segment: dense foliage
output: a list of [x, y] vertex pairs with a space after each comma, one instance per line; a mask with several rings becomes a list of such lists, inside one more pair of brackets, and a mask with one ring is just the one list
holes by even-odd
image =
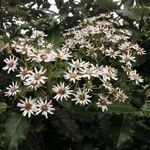
[[[97, 150], [100, 149], [134, 149], [145, 150], [149, 149], [150, 143], [150, 118], [150, 77], [149, 64], [150, 22], [149, 17], [150, 13], [148, 1], [132, 0], [123, 0], [118, 4], [111, 1], [103, 0], [82, 0], [78, 2], [71, 0], [65, 2], [62, 0], [56, 0], [56, 5], [59, 11], [58, 13], [54, 12], [50, 10], [52, 4], [45, 0], [39, 0], [35, 1], [31, 0], [26, 1], [22, 0], [15, 1], [11, 0], [0, 0], [0, 60], [1, 64], [0, 68], [0, 93], [1, 97], [0, 104], [0, 149], [18, 150], [24, 150], [29, 149], [33, 150], [62, 149], [66, 150], [73, 149]], [[31, 112], [25, 110], [29, 110], [30, 106], [23, 108], [23, 117], [19, 109], [25, 104], [25, 100], [27, 102], [31, 101], [34, 107]], [[42, 79], [31, 86], [31, 81], [36, 73], [41, 75]], [[65, 87], [69, 94], [62, 97], [58, 91], [59, 87]], [[19, 65], [21, 70], [28, 68], [29, 74], [25, 77], [19, 74]], [[95, 71], [99, 67], [99, 78], [97, 76], [98, 72], [94, 72], [90, 75], [86, 75], [87, 68]], [[80, 70], [72, 68], [77, 63], [88, 67]], [[119, 89], [123, 99], [114, 94], [115, 89]], [[86, 101], [81, 101], [77, 95], [82, 94], [82, 99], [86, 97]], [[73, 73], [77, 76], [71, 78], [67, 73]], [[6, 65], [11, 61], [16, 65], [10, 66]], [[126, 62], [124, 57], [128, 55], [130, 60]], [[124, 70], [126, 74], [122, 74], [124, 67], [128, 67], [128, 70]], [[124, 46], [130, 52], [123, 52]], [[108, 13], [109, 18], [101, 13]], [[49, 112], [45, 113], [46, 105]], [[33, 98], [38, 99], [38, 101], [32, 101]], [[107, 107], [106, 103], [110, 104], [106, 112]], [[102, 86], [107, 81], [107, 86]], [[114, 86], [110, 90], [110, 84]], [[144, 56], [137, 56], [146, 53]], [[130, 81], [135, 80], [135, 84]], [[97, 105], [102, 109], [96, 108]], [[89, 19], [86, 17], [94, 17]], [[66, 82], [64, 86], [62, 82]], [[68, 101], [63, 100], [68, 98]]]

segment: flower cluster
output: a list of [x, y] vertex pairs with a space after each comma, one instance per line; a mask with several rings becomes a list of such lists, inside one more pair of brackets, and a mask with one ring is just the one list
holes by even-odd
[[[56, 100], [62, 102], [65, 100], [73, 101], [77, 105], [83, 106], [91, 104], [102, 109], [103, 112], [108, 109], [108, 105], [111, 105], [114, 101], [125, 102], [128, 97], [123, 88], [122, 83], [126, 86], [130, 83], [134, 83], [138, 85], [143, 81], [142, 77], [137, 72], [134, 68], [134, 63], [136, 63], [136, 58], [141, 55], [145, 55], [145, 51], [136, 44], [132, 43], [130, 39], [132, 34], [128, 29], [120, 29], [118, 23], [108, 15], [103, 14], [99, 16], [85, 19], [77, 26], [68, 30], [64, 34], [64, 42], [60, 49], [54, 49], [52, 44], [45, 40], [47, 36], [42, 31], [33, 31], [33, 33], [30, 37], [23, 35], [23, 37], [16, 39], [12, 42], [11, 46], [15, 53], [10, 55], [9, 58], [3, 59], [6, 64], [2, 69], [8, 73], [15, 72], [16, 74], [16, 81], [12, 81], [12, 85], [7, 86], [5, 93], [5, 96], [14, 96], [17, 100], [21, 97], [25, 97], [17, 105], [23, 113], [23, 116], [29, 115], [28, 116], [41, 114], [48, 118], [48, 113], [53, 114], [55, 108], [53, 108], [52, 102]], [[26, 98], [26, 94], [29, 90], [34, 97]], [[39, 97], [47, 97], [53, 100], [51, 101], [43, 98], [37, 98]], [[22, 95], [22, 90], [26, 91], [24, 95]]]
[[53, 112], [55, 109], [51, 103], [53, 102], [51, 101], [48, 102], [46, 98], [45, 101], [40, 98], [39, 100], [32, 99], [31, 97], [27, 98], [25, 96], [25, 100], [20, 100], [20, 101], [17, 105], [19, 108], [20, 106], [20, 111], [23, 111], [23, 114], [21, 115], [25, 116], [27, 115], [30, 119], [31, 115], [32, 114], [33, 114], [37, 115], [41, 113], [43, 115], [47, 118], [48, 118], [48, 113], [53, 114], [55, 113]]

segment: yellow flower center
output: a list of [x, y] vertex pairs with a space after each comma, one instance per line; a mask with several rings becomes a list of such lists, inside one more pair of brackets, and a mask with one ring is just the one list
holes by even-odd
[[35, 80], [40, 80], [41, 76], [40, 74], [35, 74], [34, 77]]

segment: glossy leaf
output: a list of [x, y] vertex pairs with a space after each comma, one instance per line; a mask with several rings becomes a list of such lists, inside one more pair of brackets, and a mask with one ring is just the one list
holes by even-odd
[[76, 120], [71, 119], [68, 113], [65, 112], [59, 109], [58, 108], [56, 112], [55, 110], [55, 117], [53, 121], [53, 123], [58, 129], [61, 134], [65, 135], [65, 137], [73, 139], [71, 140], [73, 141], [78, 141], [82, 139], [82, 137], [79, 132], [78, 127], [78, 126], [75, 121]]
[[131, 118], [129, 116], [125, 115], [123, 115], [123, 117], [119, 131], [118, 139], [116, 143], [116, 148], [119, 149], [123, 146], [124, 143], [125, 145], [125, 141], [126, 142], [131, 138], [130, 135], [131, 137], [132, 122]]
[[132, 113], [136, 112], [136, 109], [131, 106], [130, 104], [126, 103], [116, 103], [118, 102], [114, 103], [109, 107], [109, 112], [123, 113]]
[[144, 108], [139, 109], [139, 110], [131, 106], [131, 104], [125, 103], [117, 103], [117, 102], [113, 104], [112, 103], [111, 107], [110, 107], [108, 112], [110, 113], [114, 113], [121, 114], [119, 113], [128, 114], [132, 114], [140, 116], [146, 116], [144, 115], [150, 116], [150, 105], [145, 104], [143, 107]]
[[6, 103], [4, 103], [0, 102], [0, 114], [5, 111], [7, 107]]
[[137, 6], [133, 8], [132, 9], [133, 13], [138, 16], [148, 16], [150, 13], [150, 7], [144, 7], [146, 6], [141, 7]]
[[56, 47], [56, 49], [60, 47], [63, 41], [63, 37], [60, 29], [58, 25], [54, 25], [52, 29], [49, 31], [48, 36], [49, 40], [53, 45], [55, 49]]
[[25, 130], [27, 126], [27, 120], [21, 116], [19, 116], [21, 115], [13, 112], [8, 116], [8, 117], [5, 124], [4, 140], [5, 149], [10, 150], [18, 150], [18, 145], [20, 141], [21, 143], [21, 140], [25, 139]]

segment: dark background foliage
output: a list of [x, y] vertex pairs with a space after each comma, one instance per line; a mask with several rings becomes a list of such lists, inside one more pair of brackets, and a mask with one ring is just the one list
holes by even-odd
[[[115, 3], [110, 0], [81, 0], [80, 4], [72, 0], [65, 2], [62, 0], [55, 0], [59, 12], [57, 13], [49, 10], [51, 3], [46, 0], [0, 0], [0, 48], [6, 48], [3, 46], [16, 36], [20, 36], [20, 29], [29, 29], [29, 35], [32, 28], [36, 28], [42, 30], [48, 34], [48, 40], [53, 42], [53, 43], [56, 48], [61, 45], [63, 40], [61, 32], [78, 24], [83, 19], [87, 17], [95, 16], [102, 13], [114, 12], [118, 15], [117, 20], [123, 19], [123, 26], [133, 31], [133, 41], [138, 42], [138, 44], [146, 50], [147, 55], [139, 59], [138, 64], [134, 67], [141, 73], [145, 80], [142, 87], [132, 87], [126, 90], [130, 91], [130, 104], [122, 104], [118, 107], [112, 106], [108, 113], [102, 113], [94, 108], [90, 107], [85, 109], [74, 106], [69, 102], [65, 103], [65, 102], [56, 104], [58, 107], [54, 115], [47, 119], [37, 117], [33, 117], [32, 119], [23, 118], [19, 112], [13, 108], [12, 103], [1, 94], [0, 111], [0, 149], [5, 150], [62, 150], [117, 150], [148, 150], [150, 146], [150, 98], [150, 71], [149, 67], [150, 63], [149, 59], [150, 54], [149, 50], [150, 46], [150, 0], [122, 0], [120, 4]], [[3, 90], [10, 77], [6, 76], [2, 70], [4, 53], [3, 55], [1, 51], [0, 58], [0, 89]], [[15, 24], [17, 19], [25, 23], [21, 25]], [[59, 21], [54, 20], [54, 16], [58, 17]], [[10, 37], [5, 33], [9, 31]], [[67, 15], [72, 12], [72, 17]], [[7, 106], [2, 102], [7, 102]], [[36, 4], [36, 8], [32, 7]], [[124, 5], [124, 9], [120, 8]]]

